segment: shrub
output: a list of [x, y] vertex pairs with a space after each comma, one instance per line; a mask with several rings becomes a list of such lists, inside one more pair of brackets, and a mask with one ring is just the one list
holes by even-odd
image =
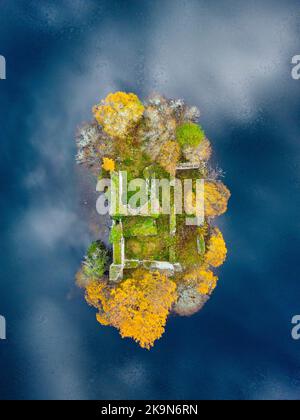
[[114, 171], [115, 169], [115, 164], [114, 160], [106, 157], [104, 157], [103, 160], [102, 168], [106, 171]]
[[197, 146], [203, 141], [205, 137], [205, 133], [199, 125], [192, 123], [185, 123], [178, 127], [176, 131], [176, 137], [179, 144], [183, 147], [187, 145], [190, 146]]

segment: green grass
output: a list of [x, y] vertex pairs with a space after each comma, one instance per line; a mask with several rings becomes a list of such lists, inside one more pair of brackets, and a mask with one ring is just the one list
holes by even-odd
[[114, 244], [114, 254], [113, 256], [114, 264], [120, 264], [122, 263], [121, 248], [121, 244], [122, 243], [118, 242]]
[[109, 240], [110, 238], [110, 243], [115, 243], [120, 241], [122, 237], [122, 229], [120, 224], [114, 224], [116, 225], [112, 226], [110, 233], [110, 235]]
[[[170, 236], [169, 229], [169, 215], [164, 215], [155, 220], [139, 216], [127, 218], [123, 220], [123, 226], [126, 238], [125, 245], [125, 253], [126, 259], [152, 260], [163, 261], [169, 261], [169, 252], [170, 248], [174, 243], [174, 238]], [[151, 235], [146, 238], [141, 235], [141, 226], [147, 234], [151, 233]], [[132, 233], [137, 233], [137, 235], [132, 235]], [[128, 225], [124, 226], [127, 221]]]
[[135, 216], [131, 216], [123, 219], [123, 227], [124, 237], [126, 238], [138, 236], [152, 236], [157, 235], [157, 229], [155, 220], [149, 217]]
[[125, 251], [126, 259], [152, 260], [163, 261], [169, 261], [169, 248], [167, 244], [166, 245], [160, 236], [148, 237], [146, 242], [144, 238], [136, 237], [132, 237], [125, 240]]
[[204, 255], [205, 253], [206, 248], [205, 241], [203, 234], [199, 234], [198, 232], [197, 241], [197, 246], [198, 254], [200, 255]]

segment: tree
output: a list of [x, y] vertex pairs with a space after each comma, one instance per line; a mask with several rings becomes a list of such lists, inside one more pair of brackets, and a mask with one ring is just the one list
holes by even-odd
[[216, 287], [218, 278], [214, 275], [212, 271], [207, 268], [207, 265], [203, 265], [203, 266], [193, 269], [188, 272], [183, 276], [182, 280], [185, 285], [195, 286], [200, 294], [205, 295], [211, 294]]
[[185, 146], [183, 149], [183, 154], [185, 158], [189, 161], [194, 164], [200, 164], [201, 162], [205, 162], [209, 160], [211, 156], [211, 152], [212, 152], [210, 143], [208, 139], [204, 138], [200, 143], [200, 144], [194, 147], [195, 146]]
[[158, 157], [158, 161], [159, 163], [162, 167], [164, 169], [173, 176], [175, 176], [177, 162], [178, 162], [180, 155], [180, 148], [177, 142], [173, 141], [166, 141], [161, 148], [160, 153]]
[[191, 146], [195, 147], [199, 145], [204, 139], [205, 138], [205, 134], [201, 126], [197, 125], [198, 124], [188, 122], [181, 125], [176, 129], [176, 138], [179, 143], [182, 147], [187, 146]]
[[150, 158], [152, 162], [157, 162], [163, 145], [170, 140], [175, 140], [176, 122], [173, 110], [166, 99], [161, 96], [155, 96], [146, 104], [142, 124], [140, 124], [138, 131], [138, 135], [141, 141], [141, 146], [143, 151]]
[[85, 298], [89, 305], [93, 306], [96, 308], [101, 309], [102, 305], [102, 302], [106, 300], [108, 295], [107, 294], [106, 289], [107, 291], [107, 284], [100, 280], [93, 280], [87, 285], [86, 290]]
[[97, 105], [93, 107], [93, 112], [96, 120], [103, 128], [106, 133], [113, 137], [123, 138], [127, 136], [130, 130], [138, 123], [142, 116], [144, 111], [144, 106], [136, 95], [132, 93], [118, 92], [111, 93]]
[[210, 295], [216, 287], [217, 283], [218, 277], [213, 274], [213, 272], [207, 269], [200, 269], [198, 275], [198, 287], [197, 289], [201, 295]]
[[77, 150], [76, 160], [78, 164], [84, 165], [89, 167], [95, 174], [99, 173], [101, 165], [101, 158], [105, 156], [114, 156], [115, 152], [114, 145], [108, 135], [98, 126], [96, 122], [92, 123], [87, 123], [83, 125], [78, 129], [76, 139]]
[[83, 274], [90, 278], [101, 278], [107, 269], [108, 265], [109, 259], [108, 251], [105, 246], [101, 241], [94, 241], [89, 247], [83, 263]]
[[205, 216], [209, 217], [213, 217], [218, 216], [226, 212], [227, 208], [227, 204], [230, 197], [230, 192], [227, 188], [222, 182], [212, 181], [205, 181], [204, 186], [204, 208]]
[[213, 234], [210, 238], [208, 245], [208, 249], [205, 255], [205, 262], [210, 265], [214, 267], [217, 267], [223, 264], [226, 258], [227, 252], [227, 250], [225, 242], [223, 236], [221, 232], [218, 228], [214, 228]]
[[101, 282], [95, 282], [89, 286], [86, 291], [86, 300], [91, 304], [99, 309], [97, 316], [97, 321], [103, 325], [110, 325], [115, 327], [119, 330], [122, 337], [130, 337], [140, 344], [141, 347], [149, 349], [154, 343], [163, 333], [169, 311], [172, 305], [177, 300], [176, 284], [161, 273], [155, 272], [156, 273], [137, 270], [135, 276], [125, 280], [116, 287], [110, 290], [106, 289]]

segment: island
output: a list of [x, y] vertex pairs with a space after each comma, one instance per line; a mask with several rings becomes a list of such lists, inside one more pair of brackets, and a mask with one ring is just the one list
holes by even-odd
[[211, 166], [212, 146], [199, 122], [200, 113], [197, 107], [187, 105], [182, 99], [168, 99], [160, 95], [154, 95], [143, 102], [134, 93], [116, 92], [110, 94], [93, 107], [93, 120], [81, 126], [76, 137], [77, 151], [76, 162], [88, 168], [95, 180], [95, 187], [100, 193], [97, 208], [99, 218], [109, 211], [110, 221], [110, 246], [106, 246], [100, 237], [89, 246], [76, 277], [77, 285], [83, 289], [87, 303], [97, 309], [96, 318], [101, 325], [116, 327], [123, 338], [128, 337], [133, 339], [143, 348], [150, 349], [163, 334], [169, 313], [188, 316], [198, 312], [210, 298], [217, 284], [218, 278], [214, 270], [223, 264], [226, 258], [227, 250], [222, 233], [215, 223], [215, 218], [226, 212], [230, 193], [221, 180], [224, 172]]

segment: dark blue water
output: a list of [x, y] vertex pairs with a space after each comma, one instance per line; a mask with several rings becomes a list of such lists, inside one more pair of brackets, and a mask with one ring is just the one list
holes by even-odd
[[[291, 57], [300, 53], [299, 1], [176, 1], [96, 1], [88, 0], [42, 1], [2, 0], [0, 12], [0, 53], [7, 59], [7, 80], [0, 81], [1, 265], [0, 313], [7, 319], [7, 341], [0, 341], [0, 398], [37, 399], [165, 398], [210, 399], [300, 398], [300, 342], [291, 339], [291, 317], [300, 313], [299, 214], [300, 166], [300, 82], [291, 79]], [[150, 352], [141, 349], [130, 340], [122, 340], [115, 329], [98, 326], [95, 311], [87, 306], [74, 284], [74, 275], [88, 244], [92, 239], [82, 201], [83, 182], [74, 163], [74, 135], [77, 125], [90, 118], [92, 105], [113, 90], [132, 90], [143, 98], [154, 91], [173, 97], [181, 97], [200, 108], [202, 114], [201, 121], [214, 147], [214, 160], [226, 173], [225, 181], [232, 193], [228, 212], [218, 220], [230, 250], [227, 261], [219, 271], [219, 284], [212, 298], [201, 312], [189, 318], [172, 317], [168, 322], [166, 333]]]

